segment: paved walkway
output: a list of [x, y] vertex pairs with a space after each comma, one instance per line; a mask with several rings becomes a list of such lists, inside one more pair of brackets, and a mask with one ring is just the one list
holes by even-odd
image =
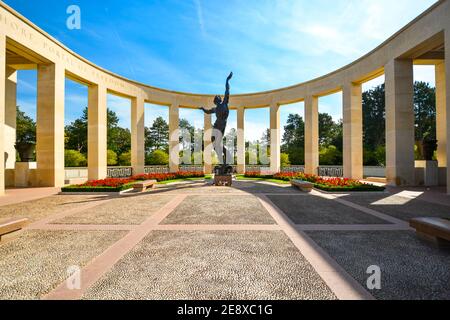
[[4, 196], [0, 196], [0, 206], [2, 206], [19, 203], [33, 200], [47, 197], [56, 194], [60, 192], [60, 188], [14, 188], [10, 189], [6, 189]]
[[[216, 188], [199, 182], [164, 186], [143, 194], [120, 197], [74, 196], [55, 196], [20, 204], [0, 207], [0, 218], [10, 215], [26, 214], [30, 207], [36, 207], [34, 221], [23, 233], [0, 244], [0, 298], [51, 299], [374, 299], [450, 298], [449, 269], [450, 255], [416, 239], [407, 222], [408, 216], [439, 212], [450, 217], [450, 208], [439, 201], [421, 200], [417, 193], [384, 193], [349, 195], [333, 195], [314, 192], [308, 195], [286, 186], [279, 186], [267, 183], [237, 182], [233, 188]], [[369, 291], [366, 287], [367, 267], [377, 264], [382, 270], [383, 290]], [[80, 289], [71, 290], [67, 284], [67, 270], [71, 265], [81, 269]]]

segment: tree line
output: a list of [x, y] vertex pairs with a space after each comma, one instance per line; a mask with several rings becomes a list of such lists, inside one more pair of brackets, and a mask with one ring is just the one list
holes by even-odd
[[[386, 115], [385, 104], [385, 85], [383, 84], [364, 92], [362, 96], [363, 118], [363, 132], [364, 166], [385, 166], [386, 150], [385, 119]], [[435, 88], [424, 82], [414, 82], [415, 141], [416, 159], [424, 159], [420, 151], [420, 146], [423, 140], [436, 140], [436, 111]], [[342, 165], [343, 141], [343, 125], [342, 120], [335, 122], [329, 114], [319, 112], [319, 127], [320, 165]], [[285, 128], [281, 150], [288, 157], [291, 164], [300, 165], [304, 164], [305, 123], [302, 117], [296, 114], [290, 114]]]
[[[385, 166], [385, 89], [384, 84], [363, 93], [363, 125], [364, 165]], [[436, 115], [435, 88], [424, 82], [415, 82], [414, 89], [415, 137], [418, 145], [423, 139], [436, 139]], [[319, 113], [319, 156], [321, 165], [342, 165], [343, 159], [343, 120], [335, 121], [328, 113]], [[107, 161], [109, 166], [131, 166], [131, 130], [119, 126], [119, 119], [115, 111], [107, 109]], [[88, 138], [88, 109], [84, 108], [82, 116], [65, 127], [65, 166], [70, 167], [87, 166]], [[284, 129], [281, 148], [281, 166], [294, 165], [304, 165], [305, 125], [304, 120], [299, 114], [290, 114]], [[145, 137], [146, 165], [167, 165], [169, 161], [169, 125], [163, 117], [157, 117], [150, 127], [145, 127]], [[190, 137], [199, 137], [189, 143], [180, 138], [181, 149], [180, 157], [185, 159], [187, 163], [201, 162], [202, 154], [197, 150], [203, 150], [203, 129], [195, 128], [187, 119], [180, 119], [180, 129], [189, 132]], [[33, 119], [29, 117], [17, 107], [17, 141], [31, 141], [36, 139], [36, 125]], [[250, 162], [250, 154], [249, 149], [254, 147], [258, 156], [260, 147], [265, 147], [270, 157], [270, 129], [266, 129], [260, 140], [251, 142], [246, 141], [246, 163]], [[237, 141], [237, 134], [236, 129], [232, 128], [223, 139], [233, 143], [236, 159]], [[420, 148], [416, 148], [416, 158], [421, 159]], [[190, 160], [183, 156], [189, 151]], [[263, 160], [258, 157], [256, 163], [261, 164]], [[212, 161], [217, 163], [217, 158]]]

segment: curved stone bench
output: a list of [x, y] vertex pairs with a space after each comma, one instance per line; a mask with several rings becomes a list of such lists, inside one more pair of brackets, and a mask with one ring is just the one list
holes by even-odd
[[0, 221], [0, 242], [2, 237], [2, 236], [18, 231], [22, 229], [28, 224], [29, 220], [25, 218], [23, 219], [11, 219]]
[[427, 217], [423, 218], [415, 218], [410, 221], [410, 226], [416, 230], [418, 236], [424, 239], [432, 242], [436, 244], [441, 247], [450, 247], [450, 220], [439, 218], [432, 218]]
[[156, 180], [148, 180], [144, 181], [133, 184], [133, 187], [134, 191], [138, 192], [142, 192], [146, 191], [149, 188], [153, 188], [157, 182]]
[[301, 191], [306, 192], [311, 192], [314, 186], [314, 184], [306, 181], [298, 180], [291, 180], [291, 185], [300, 189]]

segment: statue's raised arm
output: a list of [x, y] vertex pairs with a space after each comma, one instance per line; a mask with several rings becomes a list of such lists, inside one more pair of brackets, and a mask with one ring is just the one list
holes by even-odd
[[214, 114], [216, 112], [216, 108], [210, 109], [206, 109], [203, 107], [199, 108], [205, 112], [203, 113], [210, 114]]
[[223, 102], [224, 104], [228, 104], [229, 100], [230, 92], [230, 87], [229, 82], [232, 78], [233, 77], [233, 73], [232, 71], [228, 77], [227, 76], [226, 85], [226, 89], [224, 98]]

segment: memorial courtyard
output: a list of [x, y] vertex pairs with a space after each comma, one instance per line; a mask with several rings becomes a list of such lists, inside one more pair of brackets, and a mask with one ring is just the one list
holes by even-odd
[[[408, 224], [409, 219], [419, 216], [437, 216], [450, 218], [450, 200], [439, 192], [394, 189], [384, 192], [354, 194], [302, 193], [290, 186], [264, 182], [238, 181], [232, 188], [211, 186], [211, 182], [200, 180], [158, 186], [144, 193], [119, 196], [81, 195], [54, 195], [30, 201], [0, 206], [0, 218], [27, 217], [32, 223], [18, 234], [4, 237], [0, 245], [0, 299], [240, 299], [244, 300], [265, 299], [448, 299], [450, 295], [450, 253], [418, 238]], [[381, 290], [367, 289], [367, 270], [372, 264], [381, 268]], [[68, 269], [71, 265], [81, 268], [81, 289], [70, 290], [66, 283]]]
[[0, 0], [0, 300], [238, 300], [450, 300], [450, 80], [450, 0], [375, 2], [326, 1], [327, 9], [308, 1], [230, 1], [224, 15], [221, 1], [132, 1], [128, 4], [85, 1], [69, 6], [61, 1], [43, 1], [39, 7], [28, 1]]

